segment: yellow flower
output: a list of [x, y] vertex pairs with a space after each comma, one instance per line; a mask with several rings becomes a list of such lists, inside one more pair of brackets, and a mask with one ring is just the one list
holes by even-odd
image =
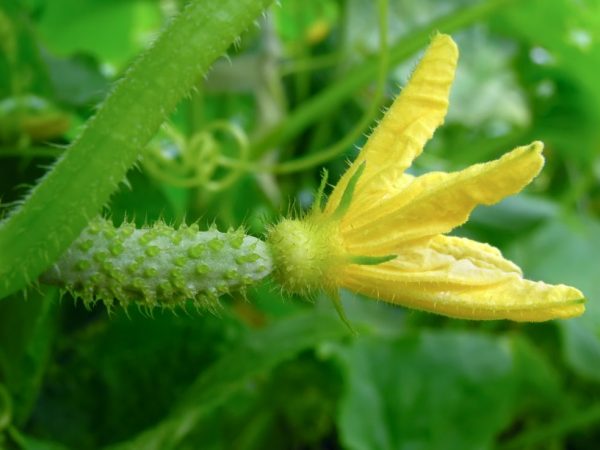
[[522, 190], [540, 171], [544, 162], [542, 155], [543, 144], [539, 142], [517, 148], [496, 160], [451, 173], [433, 172], [417, 177], [404, 173], [445, 118], [450, 87], [453, 81], [459, 49], [448, 35], [436, 35], [405, 88], [386, 114], [357, 158], [333, 190], [324, 208], [320, 207], [320, 197], [310, 213], [300, 220], [285, 219], [270, 230], [269, 239], [275, 263], [275, 276], [287, 291], [302, 293], [323, 289], [333, 293], [340, 287], [396, 304], [458, 318], [475, 319], [508, 319], [518, 321], [540, 321], [578, 316], [584, 312], [583, 294], [575, 288], [563, 285], [551, 285], [524, 279], [520, 268], [503, 257], [499, 250], [489, 245], [444, 234], [467, 221], [470, 213], [479, 204], [490, 205]]

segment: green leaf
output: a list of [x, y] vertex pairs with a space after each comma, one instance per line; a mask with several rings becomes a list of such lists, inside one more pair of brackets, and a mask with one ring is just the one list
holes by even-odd
[[511, 342], [515, 367], [519, 385], [519, 394], [518, 399], [519, 407], [524, 409], [531, 417], [531, 409], [547, 412], [548, 408], [554, 407], [564, 401], [566, 396], [560, 381], [559, 374], [556, 368], [547, 360], [548, 356], [538, 348], [524, 335], [515, 335]]
[[45, 3], [38, 24], [38, 28], [45, 42], [53, 51], [66, 56], [76, 53], [86, 52], [95, 55], [104, 61], [121, 64], [136, 54], [144, 43], [143, 38], [156, 31], [160, 23], [159, 3], [135, 0], [130, 1], [110, 0], [54, 0]]
[[204, 450], [253, 450], [299, 448], [313, 449], [323, 448], [324, 444], [335, 432], [335, 425], [334, 421], [337, 402], [342, 385], [337, 364], [331, 360], [323, 360], [317, 352], [305, 351], [292, 360], [279, 365], [267, 374], [246, 386], [205, 417], [177, 448], [200, 448]]
[[101, 74], [99, 65], [94, 59], [81, 55], [76, 55], [72, 57], [63, 59], [55, 57], [50, 54], [46, 53], [42, 55], [47, 65], [49, 76], [56, 94], [56, 100], [62, 104], [74, 107], [89, 107], [98, 103], [104, 96], [108, 89], [109, 85], [108, 80]]
[[0, 380], [4, 381], [13, 399], [14, 407], [14, 423], [21, 424], [27, 419], [40, 391], [42, 379], [48, 362], [55, 332], [56, 322], [56, 311], [57, 289], [46, 289], [42, 292], [30, 291], [28, 300], [24, 300], [22, 295], [15, 295], [0, 304]]
[[501, 231], [509, 232], [513, 234], [524, 231], [538, 225], [545, 220], [552, 219], [558, 215], [558, 206], [553, 202], [540, 197], [529, 196], [524, 194], [508, 197], [495, 205], [487, 206], [480, 206], [474, 210], [469, 220], [469, 226], [477, 225], [492, 229], [496, 232]]
[[59, 443], [51, 441], [43, 440], [36, 438], [32, 437], [22, 433], [14, 428], [10, 428], [8, 433], [14, 442], [18, 444], [18, 448], [22, 450], [68, 450], [68, 448]]
[[319, 315], [312, 312], [276, 322], [263, 330], [251, 331], [241, 340], [239, 347], [233, 349], [210, 368], [201, 374], [182, 397], [182, 401], [174, 408], [170, 415], [156, 426], [148, 430], [132, 440], [110, 448], [117, 449], [168, 449], [179, 448], [178, 444], [216, 407], [235, 394], [255, 377], [270, 370], [282, 361], [289, 360], [303, 350], [314, 347], [323, 341], [334, 340], [347, 335], [347, 331], [335, 317]]
[[468, 332], [424, 332], [419, 335], [405, 336], [398, 339], [360, 338], [352, 347], [338, 351], [348, 376], [345, 396], [341, 402], [338, 421], [342, 442], [347, 449], [425, 449], [464, 450], [488, 448], [497, 434], [507, 425], [514, 402], [515, 381], [513, 375], [513, 362], [510, 349], [503, 340]]
[[600, 382], [600, 302], [600, 284], [598, 283], [600, 246], [600, 222], [592, 219], [583, 219], [579, 223], [572, 225], [559, 221], [548, 223], [533, 234], [516, 242], [509, 253], [524, 270], [526, 276], [536, 280], [543, 280], [550, 283], [560, 283], [573, 285], [583, 292], [587, 300], [585, 314], [579, 318], [560, 322], [564, 340], [564, 354], [567, 362], [579, 375]]
[[[531, 54], [536, 67], [533, 71], [539, 72], [548, 71], [552, 78], [547, 76], [541, 79], [538, 88], [544, 81], [551, 91], [555, 91], [553, 106], [550, 111], [539, 111], [544, 115], [536, 118], [540, 125], [538, 129], [542, 134], [538, 138], [545, 140], [554, 140], [558, 143], [557, 150], [570, 160], [588, 163], [596, 156], [595, 145], [599, 136], [598, 129], [594, 124], [600, 120], [600, 87], [595, 70], [600, 64], [600, 47], [596, 44], [600, 38], [600, 3], [592, 1], [555, 0], [550, 4], [544, 0], [531, 0], [526, 2], [520, 2], [519, 8], [507, 9], [499, 22], [508, 34], [521, 36], [528, 46], [526, 50]], [[565, 107], [572, 108], [575, 98], [579, 104], [574, 111], [565, 111]], [[535, 58], [536, 54], [541, 54], [542, 58]], [[543, 17], [543, 20], [535, 20], [536, 17]]]
[[[211, 315], [200, 316], [190, 310], [188, 314], [155, 311], [152, 318], [140, 313], [133, 307], [128, 313], [116, 308], [109, 318], [104, 308], [99, 306], [91, 311], [84, 309], [82, 305], [74, 306], [67, 294], [61, 308], [63, 328], [54, 346], [56, 357], [45, 375], [43, 388], [33, 413], [27, 424], [27, 430], [39, 437], [51, 437], [74, 449], [93, 448], [127, 439], [162, 419], [181, 393], [195, 378], [200, 371], [214, 363], [226, 349], [235, 343], [239, 334], [237, 321], [227, 317], [217, 319]], [[99, 414], [99, 410], [111, 413]]]

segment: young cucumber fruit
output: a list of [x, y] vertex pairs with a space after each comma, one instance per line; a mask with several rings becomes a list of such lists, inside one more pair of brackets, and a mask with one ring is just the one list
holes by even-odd
[[177, 229], [160, 222], [148, 228], [136, 229], [134, 225], [127, 223], [115, 228], [108, 220], [99, 218], [93, 220], [52, 268], [41, 277], [42, 282], [62, 286], [74, 296], [83, 299], [87, 306], [101, 299], [109, 308], [115, 301], [126, 307], [132, 303], [149, 308], [157, 306], [170, 307], [182, 305], [190, 298], [198, 308], [215, 309], [218, 305], [218, 297], [229, 292], [241, 290], [267, 276], [272, 270], [272, 260], [266, 244], [258, 239], [247, 235], [240, 229], [224, 233], [212, 229], [200, 232], [196, 224], [189, 226], [184, 225]]

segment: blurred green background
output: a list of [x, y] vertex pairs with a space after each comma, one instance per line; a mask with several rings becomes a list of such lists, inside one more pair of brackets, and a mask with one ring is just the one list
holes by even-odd
[[[223, 154], [232, 162], [244, 154], [263, 165], [315, 155], [349, 136], [361, 136], [324, 164], [335, 182], [365, 140], [357, 122], [373, 123], [406, 81], [418, 55], [434, 30], [452, 33], [462, 53], [448, 118], [411, 171], [454, 170], [497, 157], [515, 146], [539, 139], [546, 143], [544, 171], [525, 192], [490, 208], [479, 208], [457, 233], [493, 244], [521, 266], [528, 278], [575, 285], [588, 297], [586, 315], [575, 320], [538, 324], [458, 321], [390, 306], [343, 292], [344, 307], [360, 335], [352, 336], [336, 317], [326, 299], [283, 298], [277, 287], [266, 282], [244, 298], [226, 298], [219, 315], [156, 311], [151, 319], [134, 310], [107, 312], [101, 305], [89, 310], [52, 288], [35, 289], [0, 301], [0, 448], [39, 449], [458, 449], [595, 449], [600, 447], [600, 57], [600, 2], [595, 0], [389, 0], [389, 66], [380, 103], [375, 85], [381, 60], [377, 3], [363, 0], [283, 0], [260, 19], [197, 86], [172, 117], [105, 211], [118, 223], [127, 216], [141, 225], [162, 217], [172, 223], [195, 220], [225, 228], [242, 224], [257, 237], [282, 214], [309, 207], [320, 179], [321, 163], [293, 173], [275, 175], [272, 170], [240, 170], [218, 164]], [[0, 197], [5, 211], [29, 189], [78, 132], [115, 81], [184, 3], [172, 0], [3, 0], [0, 4]], [[249, 144], [240, 148], [231, 127], [244, 132]], [[208, 137], [202, 145], [190, 145], [199, 136]]]

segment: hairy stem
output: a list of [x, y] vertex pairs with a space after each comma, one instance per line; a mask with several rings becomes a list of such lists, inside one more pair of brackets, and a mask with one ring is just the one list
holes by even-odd
[[107, 201], [136, 159], [139, 153], [155, 133], [162, 122], [210, 65], [256, 17], [273, 0], [194, 0], [170, 23], [152, 46], [133, 65], [107, 98], [76, 140], [20, 206], [0, 225], [0, 298], [21, 288], [34, 279], [53, 261], [60, 255]]

